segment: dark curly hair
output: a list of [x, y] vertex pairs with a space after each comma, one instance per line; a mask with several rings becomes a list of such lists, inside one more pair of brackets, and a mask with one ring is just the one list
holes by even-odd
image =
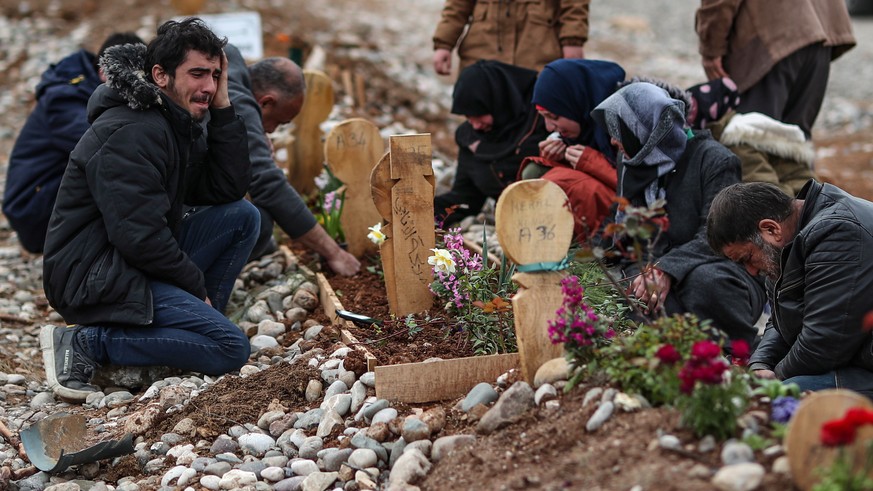
[[183, 63], [189, 51], [194, 50], [202, 53], [209, 57], [221, 57], [223, 49], [227, 43], [227, 38], [219, 38], [200, 18], [192, 17], [179, 21], [168, 20], [158, 28], [156, 37], [149, 43], [146, 52], [144, 69], [150, 81], [154, 82], [151, 75], [151, 68], [156, 65], [161, 66], [166, 73], [174, 76], [179, 65]]
[[751, 242], [758, 243], [758, 225], [761, 220], [768, 218], [783, 223], [792, 213], [794, 199], [786, 194], [777, 186], [771, 183], [759, 182], [735, 183], [721, 190], [713, 200], [708, 214], [706, 228], [708, 244], [719, 255], [728, 244]]

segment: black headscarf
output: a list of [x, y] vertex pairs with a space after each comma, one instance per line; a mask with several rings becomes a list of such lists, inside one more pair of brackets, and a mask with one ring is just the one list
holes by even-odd
[[561, 59], [552, 62], [545, 66], [534, 88], [533, 103], [544, 108], [555, 115], [562, 116], [579, 123], [581, 132], [579, 137], [566, 143], [590, 146], [605, 155], [611, 162], [615, 162], [615, 151], [604, 129], [596, 125], [589, 114], [593, 109], [616, 90], [619, 83], [624, 80], [625, 72], [618, 64], [608, 61], [581, 59]]
[[513, 149], [521, 133], [529, 129], [530, 121], [537, 113], [530, 101], [537, 75], [536, 71], [491, 60], [480, 60], [463, 70], [455, 84], [451, 112], [455, 114], [467, 116], [480, 116], [490, 114], [494, 121], [492, 128], [489, 132], [476, 132], [468, 121], [460, 125], [456, 134], [458, 144], [465, 147], [476, 141], [481, 141], [475, 153], [477, 157], [488, 159], [500, 158], [504, 154]]

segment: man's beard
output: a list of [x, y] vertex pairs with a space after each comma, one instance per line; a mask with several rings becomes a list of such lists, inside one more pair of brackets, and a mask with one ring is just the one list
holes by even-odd
[[774, 281], [781, 275], [781, 257], [782, 249], [765, 242], [763, 240], [761, 245], [760, 245], [764, 261], [764, 268], [761, 269], [765, 276]]

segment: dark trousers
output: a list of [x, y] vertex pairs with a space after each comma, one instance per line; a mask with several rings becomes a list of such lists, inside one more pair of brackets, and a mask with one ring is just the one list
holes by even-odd
[[119, 327], [85, 326], [84, 331], [93, 359], [100, 365], [137, 366], [163, 366], [215, 375], [223, 374], [240, 368], [248, 359], [250, 352], [249, 340], [243, 331], [223, 314], [237, 277], [245, 264], [255, 242], [260, 222], [255, 206], [243, 199], [229, 204], [199, 208], [183, 220], [179, 243], [181, 247], [204, 273], [207, 292], [211, 305], [174, 285], [158, 281], [151, 282], [154, 311], [153, 323], [149, 326]]
[[831, 47], [827, 47], [820, 43], [816, 43], [796, 51], [780, 61], [770, 70], [764, 78], [741, 95], [741, 100], [737, 109], [737, 113], [759, 112], [785, 123], [798, 125], [809, 140], [811, 136], [811, 131], [821, 107], [828, 82], [831, 58]]

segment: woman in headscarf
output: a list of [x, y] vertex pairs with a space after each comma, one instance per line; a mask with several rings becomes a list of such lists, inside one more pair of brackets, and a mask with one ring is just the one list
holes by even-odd
[[529, 158], [523, 165], [521, 177], [525, 179], [541, 177], [559, 185], [567, 194], [575, 220], [575, 235], [578, 241], [584, 241], [598, 230], [601, 221], [607, 214], [614, 199], [616, 183], [615, 152], [605, 131], [597, 126], [590, 116], [590, 111], [613, 92], [625, 76], [624, 70], [614, 62], [582, 59], [561, 59], [548, 64], [540, 75], [534, 88], [533, 103], [546, 122], [546, 128], [554, 135], [540, 143], [540, 157]]
[[445, 227], [479, 212], [488, 197], [497, 199], [505, 187], [515, 181], [522, 158], [538, 154], [538, 143], [547, 135], [543, 121], [530, 102], [537, 72], [491, 60], [477, 62], [462, 71], [455, 85], [451, 112], [468, 118], [456, 131], [455, 138], [459, 148], [458, 165], [451, 191], [435, 197], [434, 204], [436, 219]]
[[[705, 223], [712, 200], [721, 189], [740, 180], [740, 160], [726, 148], [713, 139], [708, 131], [695, 132], [685, 127], [685, 103], [669, 96], [665, 90], [652, 84], [641, 82], [624, 86], [596, 107], [591, 115], [606, 132], [617, 149], [618, 195], [634, 206], [649, 207], [664, 205], [669, 223], [646, 257], [637, 262], [624, 259], [620, 265], [626, 278], [632, 278], [627, 292], [645, 302], [648, 314], [694, 313], [700, 319], [708, 319], [731, 339], [743, 339], [753, 346], [757, 332], [754, 326], [762, 312], [765, 300], [762, 285], [739, 265], [713, 252], [706, 241]], [[622, 222], [624, 213], [617, 210], [611, 220]], [[641, 275], [638, 264], [647, 265]]]

